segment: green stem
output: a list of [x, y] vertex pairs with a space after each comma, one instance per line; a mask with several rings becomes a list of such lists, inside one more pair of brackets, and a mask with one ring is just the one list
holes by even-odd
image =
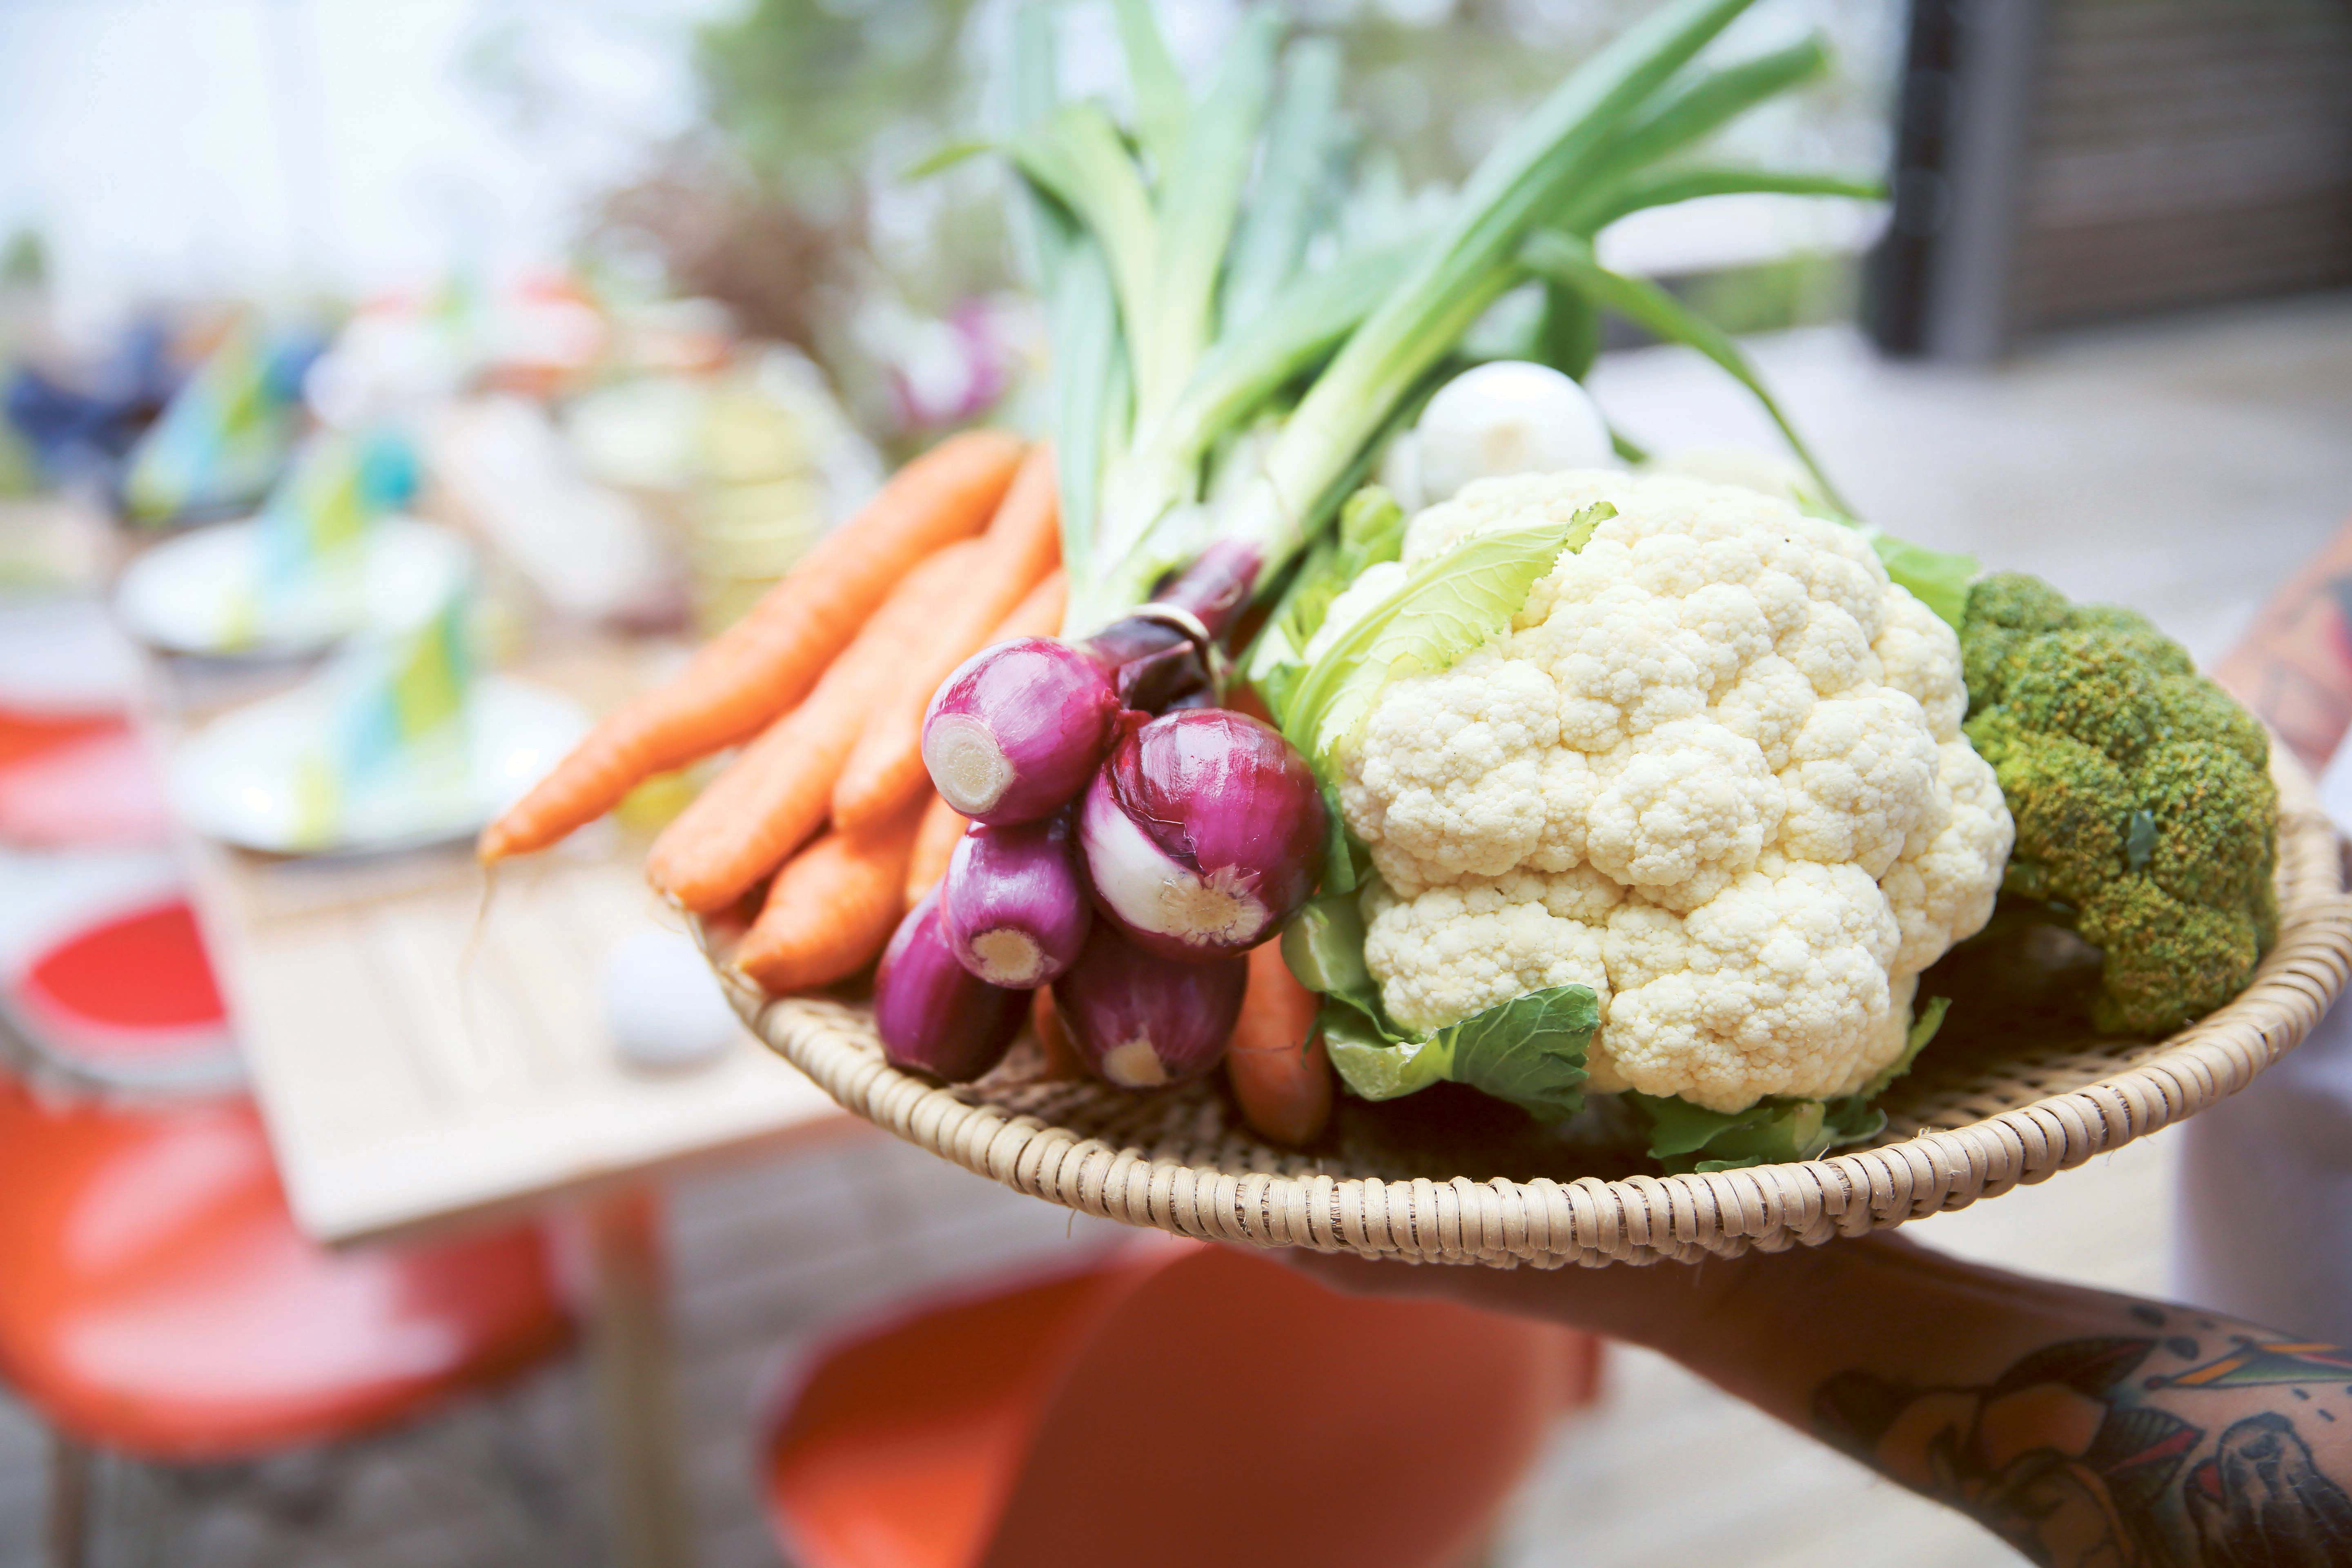
[[1660, 287], [1646, 280], [1612, 272], [1599, 265], [1587, 240], [1555, 230], [1532, 235], [1521, 254], [1530, 272], [1580, 289], [1598, 305], [1623, 316], [1661, 339], [1696, 350], [1749, 389], [1807, 468], [1824, 500], [1841, 513], [1853, 514], [1742, 351], [1727, 333], [1691, 310]]
[[1750, 0], [1677, 0], [1628, 30], [1577, 69], [1487, 157], [1454, 202], [1454, 216], [1420, 265], [1354, 334], [1304, 400], [1267, 461], [1276, 514], [1265, 544], [1270, 564], [1294, 553], [1307, 512], [1428, 367], [1453, 348], [1462, 333], [1518, 276], [1515, 257], [1530, 229], [1576, 188], [1628, 116], [1747, 6]]

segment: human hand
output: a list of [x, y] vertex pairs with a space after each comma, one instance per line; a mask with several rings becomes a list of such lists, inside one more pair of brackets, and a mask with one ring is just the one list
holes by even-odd
[[1538, 1318], [1673, 1353], [1718, 1319], [1728, 1299], [1760, 1270], [1791, 1274], [1803, 1265], [1783, 1266], [1780, 1258], [1755, 1253], [1735, 1259], [1709, 1258], [1696, 1264], [1612, 1265], [1605, 1268], [1501, 1268], [1369, 1259], [1357, 1255], [1289, 1248], [1276, 1256], [1334, 1290], [1349, 1293], [1442, 1298], [1498, 1313]]

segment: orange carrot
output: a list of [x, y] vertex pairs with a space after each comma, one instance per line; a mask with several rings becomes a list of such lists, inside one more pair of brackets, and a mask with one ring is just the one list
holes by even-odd
[[781, 994], [825, 984], [851, 975], [878, 956], [901, 916], [904, 882], [921, 808], [919, 804], [864, 832], [829, 832], [784, 866], [772, 882], [761, 912], [736, 951], [734, 962], [742, 972], [772, 994]]
[[483, 832], [477, 851], [484, 862], [541, 849], [609, 810], [637, 783], [746, 739], [803, 697], [896, 584], [918, 563], [950, 542], [978, 531], [1003, 498], [1023, 453], [1022, 442], [1004, 432], [975, 431], [951, 437], [900, 469], [858, 516], [824, 538], [740, 620], [703, 647], [677, 678], [609, 715], [540, 784]]
[[835, 788], [831, 815], [836, 824], [852, 829], [891, 814], [919, 792], [926, 775], [919, 748], [922, 718], [938, 686], [958, 665], [992, 640], [992, 634], [1054, 567], [1058, 555], [1056, 480], [1050, 443], [1033, 447], [983, 538], [986, 552], [950, 612], [943, 615], [922, 641], [908, 647], [894, 686], [876, 707]]
[[1037, 583], [989, 634], [983, 647], [995, 642], [1031, 637], [1053, 637], [1059, 629], [1066, 605], [1067, 589], [1066, 575], [1057, 568]]
[[1048, 1079], [1061, 1080], [1084, 1079], [1087, 1075], [1083, 1058], [1070, 1042], [1060, 1021], [1050, 987], [1040, 986], [1033, 994], [1032, 1025], [1039, 1038], [1045, 1063], [1044, 1075]]
[[647, 859], [647, 878], [656, 889], [694, 912], [703, 912], [727, 905], [782, 862], [824, 823], [835, 780], [877, 698], [894, 678], [905, 645], [937, 619], [968, 576], [982, 542], [962, 540], [941, 550], [910, 572], [802, 704], [769, 726], [657, 838]]
[[920, 822], [910, 859], [906, 889], [906, 903], [910, 909], [940, 882], [956, 845], [969, 826], [969, 820], [948, 805], [942, 798], [931, 796]]
[[1296, 1146], [1312, 1142], [1327, 1124], [1333, 1102], [1332, 1076], [1320, 1031], [1316, 1026], [1318, 999], [1292, 975], [1281, 957], [1279, 940], [1261, 943], [1248, 954], [1248, 982], [1242, 1011], [1227, 1047], [1226, 1071], [1245, 1121], [1258, 1133], [1275, 1142]]

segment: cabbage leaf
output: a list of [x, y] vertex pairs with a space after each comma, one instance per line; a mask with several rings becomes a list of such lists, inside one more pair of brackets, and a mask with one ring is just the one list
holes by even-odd
[[1328, 1056], [1343, 1081], [1362, 1099], [1397, 1099], [1443, 1080], [1458, 1082], [1514, 1104], [1544, 1121], [1573, 1115], [1582, 1105], [1586, 1050], [1600, 1021], [1597, 994], [1588, 985], [1571, 984], [1520, 996], [1424, 1035], [1396, 1037], [1392, 1025], [1342, 997], [1328, 995], [1321, 1020]]
[[1349, 742], [1391, 674], [1436, 672], [1503, 635], [1534, 587], [1564, 552], [1579, 549], [1614, 509], [1604, 501], [1584, 509], [1565, 522], [1547, 520], [1472, 538], [1412, 573], [1392, 594], [1368, 611], [1307, 668], [1289, 692], [1282, 720], [1284, 733], [1329, 779], [1337, 753]]
[[1450, 1079], [1520, 1106], [1541, 1120], [1559, 1120], [1581, 1109], [1586, 1050], [1600, 1021], [1598, 994], [1582, 984], [1558, 987], [1507, 1001], [1465, 1020], [1423, 1033], [1402, 1029], [1387, 1015], [1362, 956], [1363, 925], [1354, 898], [1327, 894], [1311, 900], [1284, 931], [1282, 950], [1286, 963], [1303, 985], [1324, 995], [1319, 1022], [1333, 1066], [1350, 1089], [1365, 1100], [1391, 1100]]

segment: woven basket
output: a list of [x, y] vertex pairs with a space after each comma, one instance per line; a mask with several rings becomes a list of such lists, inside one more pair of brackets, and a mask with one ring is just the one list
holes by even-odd
[[[2065, 956], [2024, 950], [1974, 958], [2000, 997], [1988, 1007], [1976, 988], [1919, 1064], [1883, 1101], [1889, 1123], [1874, 1145], [1816, 1161], [1664, 1178], [1610, 1170], [1607, 1156], [1559, 1143], [1510, 1108], [1444, 1086], [1377, 1107], [1344, 1095], [1322, 1148], [1301, 1153], [1265, 1144], [1244, 1129], [1218, 1079], [1150, 1094], [1043, 1077], [1040, 1054], [1024, 1041], [996, 1071], [974, 1084], [940, 1089], [887, 1065], [864, 1008], [822, 998], [772, 998], [730, 984], [731, 998], [753, 1030], [850, 1110], [928, 1150], [1013, 1188], [1092, 1215], [1214, 1240], [1503, 1267], [1689, 1260], [1863, 1234], [2034, 1183], [2179, 1120], [2237, 1090], [2305, 1037], [2343, 987], [2352, 963], [2352, 902], [2345, 898], [2336, 840], [2305, 772], [2278, 751], [2273, 767], [2282, 793], [2280, 937], [2244, 994], [2192, 1027], [2157, 1043], [2096, 1037], [2060, 998], [2070, 981]], [[2079, 996], [2083, 952], [2075, 950], [2071, 980]]]

